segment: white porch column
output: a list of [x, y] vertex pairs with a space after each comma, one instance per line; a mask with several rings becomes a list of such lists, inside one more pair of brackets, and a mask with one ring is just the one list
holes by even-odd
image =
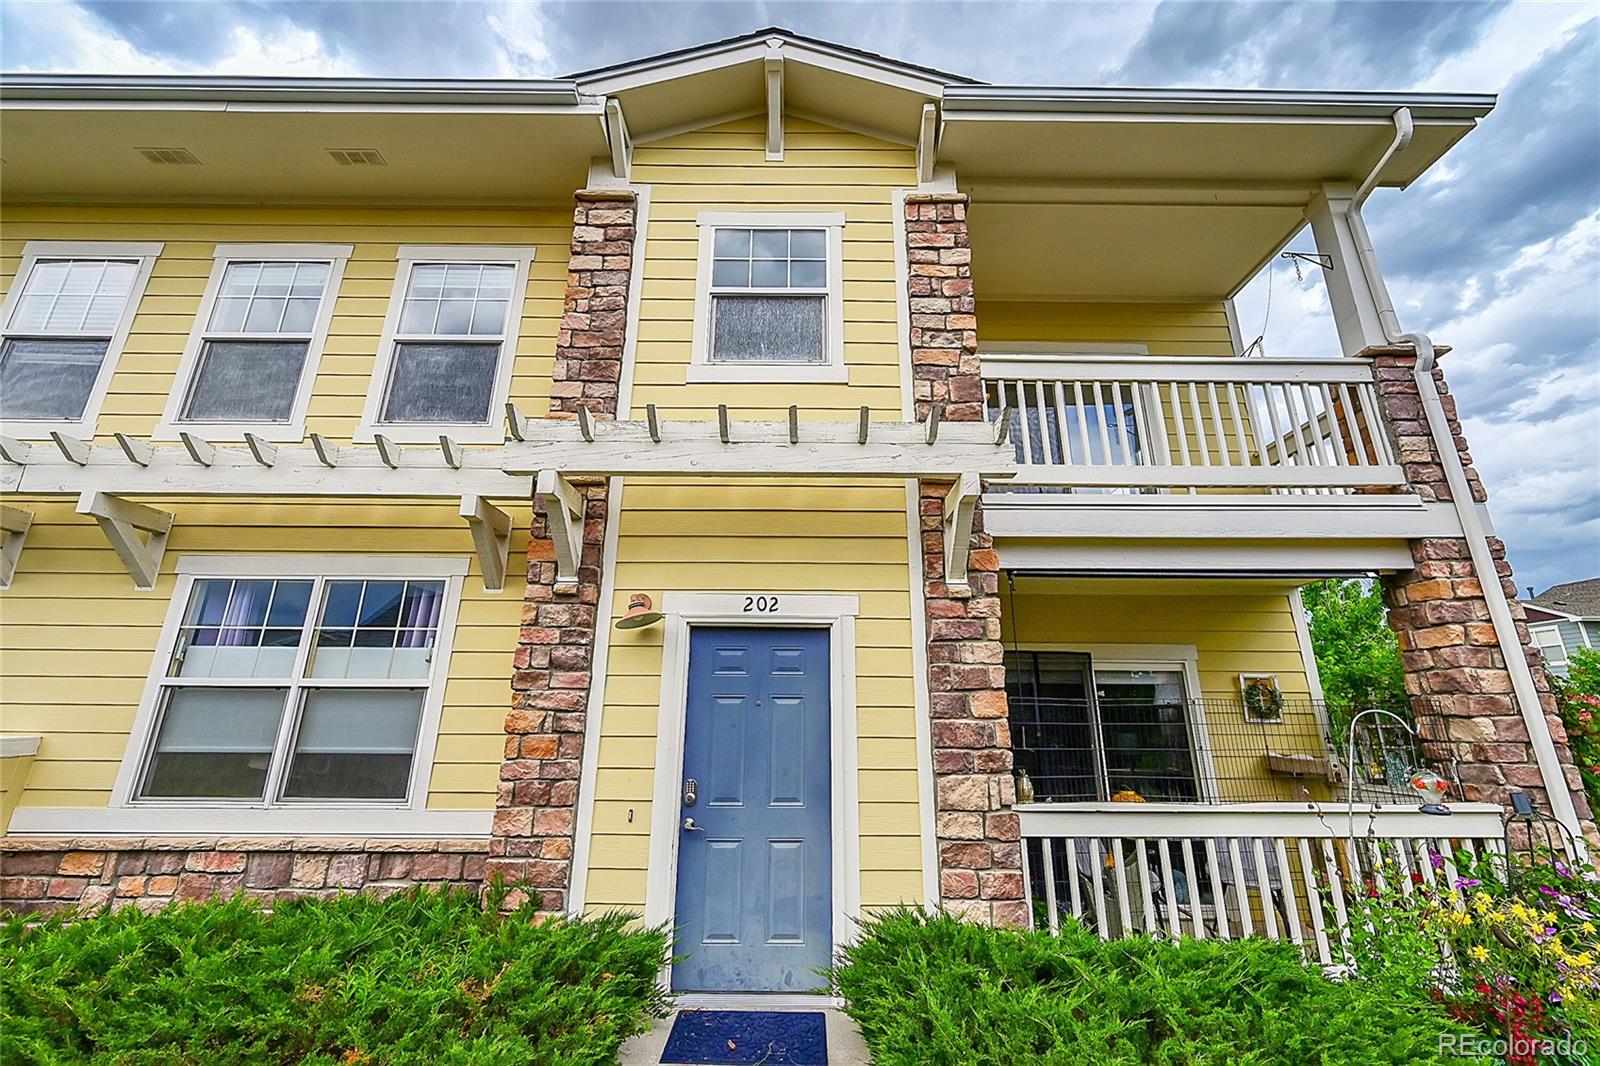
[[1309, 204], [1307, 211], [1318, 252], [1331, 257], [1332, 269], [1325, 269], [1323, 273], [1343, 353], [1348, 358], [1367, 348], [1385, 345], [1387, 341], [1381, 325], [1377, 296], [1387, 304], [1387, 295], [1380, 277], [1369, 284], [1359, 252], [1357, 236], [1350, 219], [1350, 207], [1356, 188], [1346, 184], [1325, 184]]

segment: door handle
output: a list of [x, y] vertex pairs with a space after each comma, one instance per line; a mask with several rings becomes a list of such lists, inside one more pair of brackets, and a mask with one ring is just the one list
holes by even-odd
[[693, 817], [685, 817], [682, 824], [682, 828], [686, 831], [694, 831], [705, 832], [704, 828], [695, 824]]

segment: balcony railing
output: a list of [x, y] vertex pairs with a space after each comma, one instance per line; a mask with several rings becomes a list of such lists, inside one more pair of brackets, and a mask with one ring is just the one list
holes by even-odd
[[1010, 407], [1016, 414], [1010, 430], [1021, 469], [1015, 485], [1076, 490], [1218, 490], [1339, 492], [1400, 486], [1405, 481], [1380, 417], [1371, 364], [1356, 359], [1273, 359], [1064, 356], [986, 356], [984, 362], [988, 405], [994, 414]]
[[1292, 943], [1324, 965], [1338, 965], [1354, 899], [1395, 882], [1408, 895], [1426, 883], [1441, 891], [1455, 887], [1460, 854], [1499, 860], [1505, 852], [1500, 808], [1487, 804], [1458, 804], [1449, 817], [1424, 813], [1416, 806], [1271, 803], [1228, 806], [1161, 803], [1093, 803], [1019, 806], [1026, 888], [1035, 926], [1057, 932], [1070, 915], [1106, 939], [1143, 933], [1157, 936], [1227, 939], [1256, 936]]

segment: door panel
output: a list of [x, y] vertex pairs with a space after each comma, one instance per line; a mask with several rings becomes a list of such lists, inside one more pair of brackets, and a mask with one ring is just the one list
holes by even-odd
[[691, 634], [683, 776], [697, 781], [697, 801], [680, 809], [675, 954], [687, 957], [673, 966], [673, 989], [679, 991], [812, 991], [824, 986], [815, 970], [829, 966], [832, 946], [832, 877], [829, 647], [827, 630], [695, 627]]

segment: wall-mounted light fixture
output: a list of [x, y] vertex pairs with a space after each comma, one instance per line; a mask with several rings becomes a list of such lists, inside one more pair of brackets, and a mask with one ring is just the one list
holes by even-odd
[[654, 609], [652, 599], [648, 594], [636, 593], [631, 595], [628, 610], [615, 624], [616, 629], [625, 630], [646, 627], [661, 621], [664, 616], [661, 612]]

